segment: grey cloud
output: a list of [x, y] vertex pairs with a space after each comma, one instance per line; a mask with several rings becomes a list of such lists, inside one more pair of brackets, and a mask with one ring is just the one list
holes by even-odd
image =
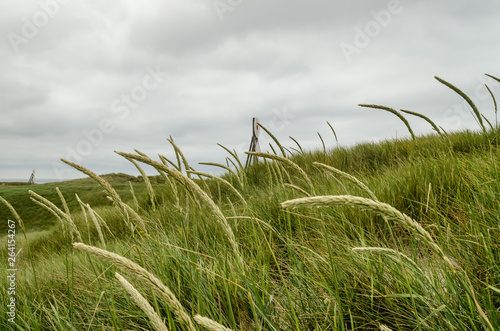
[[[422, 112], [447, 129], [478, 128], [467, 111], [454, 109], [454, 105], [463, 103], [459, 96], [433, 79], [437, 75], [455, 84], [472, 96], [483, 82], [477, 78], [486, 72], [498, 76], [499, 24], [494, 14], [500, 7], [497, 1], [485, 1], [480, 4], [467, 1], [431, 2], [400, 0], [403, 11], [356, 53], [349, 64], [340, 47], [343, 42], [353, 45], [357, 28], [364, 29], [374, 18], [372, 13], [387, 9], [388, 1], [329, 2], [320, 0], [307, 1], [244, 1], [220, 20], [210, 1], [125, 1], [118, 3], [109, 0], [71, 1], [15, 55], [5, 34], [20, 31], [23, 17], [30, 18], [40, 8], [37, 2], [17, 2], [7, 0], [0, 5], [0, 27], [4, 38], [0, 44], [0, 154], [9, 155], [9, 160], [0, 160], [0, 177], [26, 176], [35, 166], [40, 176], [55, 177], [53, 165], [61, 157], [71, 157], [72, 151], [89, 152], [78, 156], [82, 164], [98, 172], [134, 172], [133, 166], [115, 154], [113, 150], [132, 151], [135, 147], [153, 156], [160, 152], [175, 158], [166, 139], [171, 134], [193, 165], [201, 161], [224, 162], [226, 154], [216, 143], [243, 151], [248, 148], [252, 117], [257, 116], [286, 145], [295, 146], [288, 136], [293, 136], [306, 148], [318, 148], [322, 145], [316, 132], [320, 132], [329, 146], [335, 145], [326, 121], [332, 123], [342, 144], [406, 135], [405, 126], [391, 114], [359, 108], [358, 103], [374, 103]], [[158, 86], [147, 91], [146, 97], [133, 108], [127, 107], [121, 98], [141, 89], [148, 66], [170, 73]], [[431, 132], [428, 124], [414, 117], [410, 122], [417, 133]], [[478, 100], [478, 106], [492, 120], [491, 99]], [[104, 118], [110, 120], [115, 128], [106, 133], [96, 131]], [[114, 112], [113, 104], [118, 100], [128, 113]], [[261, 142], [265, 149], [270, 140], [263, 134]], [[64, 177], [78, 176], [77, 172], [69, 171]], [[489, 81], [497, 96], [500, 89]], [[275, 113], [288, 111], [288, 117]]]

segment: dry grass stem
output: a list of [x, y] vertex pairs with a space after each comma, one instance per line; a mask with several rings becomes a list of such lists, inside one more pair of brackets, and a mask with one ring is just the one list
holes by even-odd
[[[281, 152], [283, 157], [286, 158], [286, 154], [284, 149], [282, 145], [280, 143], [278, 139], [266, 128], [260, 123], [258, 123], [259, 127], [263, 129], [275, 142], [279, 148]], [[272, 146], [271, 147], [272, 149]]]
[[406, 118], [400, 113], [394, 109], [389, 107], [379, 105], [367, 104], [360, 104], [357, 106], [368, 108], [379, 109], [387, 111], [395, 115], [405, 124], [413, 139], [415, 140], [416, 138], [410, 125]]
[[222, 227], [226, 236], [232, 247], [238, 259], [242, 266], [246, 265], [241, 255], [233, 232], [221, 210], [209, 196], [191, 179], [182, 174], [182, 173], [174, 168], [170, 168], [161, 163], [153, 160], [148, 157], [115, 151], [118, 154], [126, 158], [131, 158], [150, 165], [154, 167], [158, 170], [164, 171], [182, 184], [209, 207]]
[[450, 83], [436, 76], [434, 78], [444, 85], [451, 89], [458, 94], [469, 104], [473, 111], [479, 124], [484, 132], [486, 133], [486, 129], [482, 120], [481, 114], [480, 113], [477, 107], [471, 99], [462, 91], [461, 90]]
[[[67, 223], [71, 231], [71, 237], [75, 236], [77, 241], [82, 241], [81, 236], [76, 226], [72, 220], [70, 216], [61, 210], [50, 201], [47, 199], [30, 190], [29, 191], [31, 196], [31, 200], [50, 211], [53, 214], [60, 220], [63, 225], [63, 229]], [[62, 221], [65, 220], [66, 222]]]
[[311, 207], [338, 206], [350, 206], [357, 207], [363, 210], [368, 210], [386, 218], [386, 219], [394, 221], [412, 230], [416, 235], [430, 246], [434, 252], [438, 254], [452, 270], [455, 270], [455, 266], [449, 258], [435, 242], [429, 232], [428, 232], [417, 222], [398, 210], [388, 204], [360, 197], [348, 195], [342, 196], [318, 196], [306, 198], [302, 198], [286, 201], [280, 204], [284, 208]]
[[439, 129], [437, 125], [430, 119], [424, 115], [419, 113], [407, 110], [400, 109], [400, 111], [401, 111], [405, 113], [419, 117], [423, 119], [429, 123], [432, 127], [438, 134], [442, 135], [442, 133]]
[[[188, 163], [187, 160], [181, 150], [174, 142], [173, 138], [170, 136], [167, 140], [173, 147], [176, 153], [176, 154], [180, 156], [184, 165], [186, 171], [191, 170], [195, 170], [191, 168]], [[146, 156], [145, 154], [141, 154], [139, 155], [147, 157]]]
[[128, 259], [118, 254], [102, 249], [93, 246], [89, 246], [82, 243], [73, 243], [74, 248], [84, 251], [93, 255], [116, 266], [121, 269], [129, 272], [141, 280], [145, 281], [160, 298], [164, 300], [171, 310], [175, 313], [177, 318], [180, 323], [188, 327], [189, 330], [195, 330], [191, 317], [186, 312], [180, 302], [167, 286], [162, 283], [157, 277], [142, 267]]
[[115, 276], [118, 280], [124, 289], [128, 292], [132, 299], [141, 309], [148, 317], [151, 323], [155, 330], [160, 331], [169, 331], [165, 324], [158, 315], [150, 304], [125, 278], [118, 273], [115, 273]]
[[379, 327], [380, 327], [380, 331], [392, 331], [392, 329], [391, 329], [385, 325], [384, 324], [380, 324]]
[[213, 175], [201, 172], [195, 171], [189, 171], [190, 173], [209, 178], [213, 179], [222, 183], [231, 189], [232, 192], [236, 195], [237, 195], [240, 200], [247, 206], [246, 200], [245, 199], [241, 194], [232, 184], [220, 177]]
[[3, 202], [15, 218], [23, 231], [24, 232], [26, 232], [24, 225], [24, 223], [19, 215], [13, 206], [6, 200], [2, 197], [0, 195], [0, 201]]
[[56, 187], [56, 193], [57, 191], [59, 197], [62, 202], [66, 217], [65, 217], [69, 225], [73, 232], [76, 236], [76, 241], [81, 241], [81, 235], [79, 231], [71, 217], [70, 211], [65, 199], [60, 190], [59, 187]]
[[244, 152], [247, 154], [270, 159], [282, 162], [288, 165], [299, 172], [307, 182], [311, 189], [311, 191], [314, 195], [314, 188], [312, 183], [309, 177], [301, 167], [300, 167], [295, 163], [289, 159], [285, 157], [280, 157], [280, 156], [262, 152]]
[[327, 171], [335, 174], [351, 182], [367, 193], [370, 197], [372, 199], [376, 201], [378, 201], [378, 199], [372, 191], [363, 183], [355, 177], [347, 173], [328, 165], [322, 163], [316, 162], [313, 163], [313, 164]]
[[[129, 159], [130, 162], [133, 163], [140, 173], [144, 181], [150, 200], [152, 206], [155, 207], [156, 196], [154, 190], [150, 181], [149, 178], [144, 171], [135, 160]], [[142, 156], [142, 153], [138, 154]]]
[[307, 192], [301, 188], [295, 185], [287, 183], [284, 183], [284, 186], [290, 188], [299, 192], [303, 194], [308, 197], [312, 196]]
[[65, 163], [79, 171], [86, 174], [100, 184], [103, 189], [107, 192], [115, 203], [123, 210], [126, 215], [131, 215], [133, 219], [135, 219], [142, 231], [146, 232], [146, 228], [144, 222], [140, 216], [129, 206], [122, 201], [118, 194], [108, 182], [90, 170], [82, 166], [64, 159], [60, 160]]
[[235, 150], [232, 151], [226, 147], [221, 144], [216, 144], [228, 152], [236, 161], [238, 163], [239, 171], [244, 171], [244, 169], [243, 164], [242, 164], [240, 159], [239, 159], [238, 155]]
[[97, 231], [102, 245], [103, 245], [104, 248], [106, 248], [106, 246], [103, 234], [98, 219], [97, 219], [95, 211], [91, 208], [89, 204], [85, 204], [85, 206], [87, 209], [89, 213]]
[[214, 331], [231, 331], [231, 329], [225, 327], [209, 318], [200, 316], [201, 315], [195, 315], [194, 318], [197, 323], [207, 330]]

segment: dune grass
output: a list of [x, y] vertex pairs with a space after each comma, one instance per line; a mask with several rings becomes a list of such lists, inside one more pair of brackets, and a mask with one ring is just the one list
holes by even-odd
[[[19, 330], [441, 330], [500, 330], [500, 129], [495, 127], [481, 132], [466, 131], [424, 136], [309, 152], [301, 149], [298, 153], [285, 158], [283, 144], [276, 141], [280, 155], [259, 152], [260, 161], [243, 171], [238, 156], [226, 149], [235, 168], [218, 178], [195, 171], [170, 138], [179, 160], [174, 163], [161, 156], [161, 163], [141, 153], [117, 153], [137, 164], [146, 163], [156, 168], [160, 176], [141, 182], [132, 177], [132, 192], [128, 183], [101, 175], [116, 192], [115, 203], [100, 201], [101, 187], [84, 182], [57, 183], [68, 208], [64, 207], [54, 185], [32, 190], [51, 201], [62, 221], [46, 228], [33, 226], [22, 237], [19, 227], [16, 242], [18, 248], [16, 288], [16, 327], [9, 323], [5, 314], [0, 317], [1, 328]], [[6, 200], [21, 195], [19, 187], [0, 190]], [[144, 228], [130, 226], [131, 209], [144, 221]], [[1, 239], [0, 258], [7, 260], [7, 236]], [[30, 209], [28, 200], [14, 206], [17, 210]], [[0, 296], [0, 303], [6, 307], [9, 297], [5, 291]], [[0, 283], [7, 287], [7, 270], [2, 270]], [[1, 217], [14, 219], [8, 210]], [[182, 163], [189, 172], [179, 172]], [[74, 226], [80, 235], [77, 243]]]

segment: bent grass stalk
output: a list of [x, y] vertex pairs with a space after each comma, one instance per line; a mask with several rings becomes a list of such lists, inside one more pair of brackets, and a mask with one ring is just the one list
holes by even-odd
[[299, 149], [301, 154], [304, 154], [304, 152], [301, 146], [296, 139], [295, 139], [291, 136], [289, 136], [290, 139], [295, 142]]
[[274, 160], [279, 161], [288, 165], [299, 172], [307, 182], [311, 189], [311, 191], [314, 195], [314, 188], [310, 178], [309, 177], [301, 167], [300, 167], [295, 163], [289, 159], [285, 157], [280, 157], [280, 156], [267, 153], [259, 152], [244, 152], [249, 155], [253, 155], [259, 157], [268, 158]]
[[177, 165], [172, 161], [164, 156], [160, 154], [158, 154], [159, 157], [163, 164], [165, 164], [167, 167], [169, 163], [172, 167], [173, 167], [179, 171], [181, 171], [181, 167], [178, 165]]
[[[170, 136], [167, 140], [173, 147], [176, 153], [177, 156], [178, 154], [181, 158], [184, 165], [186, 171], [191, 170], [195, 170], [191, 168], [188, 163], [187, 160], [181, 150], [174, 142], [173, 138]], [[139, 154], [142, 156], [147, 156], [144, 154]]]
[[499, 82], [500, 82], [500, 78], [498, 78], [494, 76], [489, 74], [484, 74], [487, 76]]
[[323, 149], [323, 153], [326, 157], [326, 149], [324, 141], [320, 133], [318, 131], [317, 133], [321, 141]]
[[495, 113], [495, 127], [498, 128], [498, 119], [497, 115], [498, 111], [497, 102], [495, 97], [491, 90], [488, 86], [489, 85], [484, 84], [493, 100]]
[[363, 183], [355, 177], [347, 173], [328, 165], [322, 163], [316, 162], [312, 164], [327, 171], [335, 174], [351, 182], [367, 193], [373, 200], [378, 201], [378, 199], [372, 191]]
[[79, 231], [72, 219], [71, 216], [70, 211], [65, 199], [60, 190], [59, 187], [56, 187], [56, 190], [61, 201], [62, 201], [63, 207], [65, 211], [66, 218], [72, 230], [76, 235], [77, 237], [77, 241], [81, 241], [81, 236]]
[[[70, 233], [73, 240], [75, 235], [78, 241], [82, 241], [81, 236], [76, 226], [68, 215], [61, 210], [51, 202], [45, 198], [30, 190], [28, 191], [32, 197], [30, 199], [41, 206], [48, 210], [58, 218], [62, 224], [64, 229], [66, 224], [71, 229]], [[65, 223], [63, 219], [67, 221]]]
[[89, 213], [97, 231], [102, 245], [105, 249], [106, 248], [106, 244], [104, 238], [99, 222], [96, 216], [95, 211], [91, 208], [89, 204], [85, 204], [85, 206], [87, 209]]
[[134, 220], [135, 219], [142, 231], [147, 232], [144, 221], [138, 214], [138, 213], [129, 206], [122, 201], [118, 194], [108, 182], [90, 170], [82, 166], [64, 159], [60, 160], [65, 163], [79, 171], [86, 174], [100, 184], [103, 189], [108, 193], [113, 201], [124, 211], [125, 215], [129, 215], [129, 212], [132, 216]]
[[399, 110], [405, 113], [419, 117], [423, 119], [429, 123], [432, 127], [438, 134], [442, 135], [442, 133], [439, 129], [437, 125], [430, 119], [426, 116], [417, 112], [410, 111], [408, 110], [401, 109]]
[[387, 111], [397, 116], [406, 126], [411, 135], [413, 140], [417, 139], [416, 138], [410, 125], [406, 118], [404, 116], [394, 109], [389, 107], [379, 105], [367, 104], [360, 104], [357, 106], [368, 108], [379, 109]]
[[200, 162], [197, 164], [204, 165], [213, 166], [221, 168], [226, 170], [236, 177], [241, 186], [241, 181], [239, 175], [232, 169], [228, 166], [222, 164], [210, 162]]
[[122, 286], [129, 294], [132, 299], [141, 309], [148, 317], [151, 322], [152, 326], [158, 331], [168, 331], [168, 330], [165, 324], [158, 315], [150, 304], [125, 278], [118, 273], [115, 273], [115, 276], [118, 280]]
[[40, 293], [38, 283], [37, 274], [35, 271], [34, 265], [33, 261], [34, 261], [30, 246], [27, 235], [26, 229], [23, 221], [13, 206], [6, 200], [1, 196], [0, 197], [0, 201], [6, 206], [17, 221], [21, 228], [25, 241], [27, 249], [31, 267], [32, 267], [35, 285], [37, 292], [37, 297], [39, 297]]
[[462, 97], [471, 107], [476, 117], [476, 118], [484, 133], [486, 133], [486, 129], [482, 120], [481, 114], [480, 113], [478, 109], [472, 100], [462, 91], [461, 90], [450, 83], [436, 76], [434, 78], [444, 85], [451, 89]]
[[290, 188], [299, 192], [307, 196], [308, 197], [312, 196], [307, 192], [301, 188], [295, 185], [287, 183], [284, 183], [284, 186]]
[[228, 148], [219, 143], [216, 144], [226, 151], [235, 159], [238, 164], [238, 166], [240, 171], [244, 171], [244, 168], [235, 150], [232, 151]]
[[286, 156], [285, 151], [283, 147], [280, 143], [278, 139], [266, 128], [260, 123], [258, 123], [259, 127], [263, 129], [275, 142], [280, 149], [281, 152], [283, 157], [286, 158]]
[[[134, 165], [140, 173], [143, 178], [150, 200], [152, 207], [155, 208], [155, 206], [156, 196], [151, 183], [148, 177], [144, 171], [135, 160], [129, 159], [130, 162], [134, 164]], [[139, 152], [140, 151], [135, 150], [139, 155], [143, 155], [144, 157], [143, 153]]]
[[222, 227], [227, 238], [233, 249], [238, 260], [242, 266], [247, 266], [239, 252], [239, 248], [233, 232], [221, 210], [209, 196], [191, 179], [184, 175], [176, 169], [167, 167], [163, 164], [144, 156], [114, 151], [118, 154], [126, 158], [131, 158], [150, 165], [159, 170], [166, 172], [190, 190], [192, 194], [200, 198], [206, 205], [210, 207], [218, 222]]
[[196, 330], [192, 321], [191, 317], [187, 314], [182, 305], [172, 291], [165, 285], [154, 275], [139, 265], [124, 257], [118, 254], [102, 249], [93, 246], [89, 246], [82, 243], [73, 243], [74, 248], [86, 252], [112, 264], [121, 269], [127, 271], [150, 286], [155, 293], [163, 300], [174, 313], [178, 321], [192, 331]]
[[232, 331], [231, 329], [227, 328], [211, 319], [198, 315], [194, 315], [194, 319], [196, 322], [207, 330], [212, 331]]
[[247, 203], [245, 199], [241, 194], [232, 184], [220, 177], [206, 173], [195, 171], [187, 171], [189, 172], [196, 175], [205, 177], [213, 179], [222, 183], [231, 189], [232, 192], [236, 195], [237, 195], [240, 200], [247, 206]]
[[330, 128], [334, 135], [337, 145], [338, 145], [338, 140], [337, 135], [332, 125], [327, 121], [326, 122]]
[[422, 225], [403, 213], [388, 204], [360, 197], [348, 195], [341, 196], [319, 196], [289, 200], [280, 204], [284, 208], [311, 207], [338, 206], [351, 206], [359, 208], [363, 210], [368, 210], [386, 218], [394, 221], [410, 229], [422, 240], [437, 254], [442, 258], [451, 270], [455, 271], [456, 266], [452, 262], [448, 256], [444, 253], [440, 246], [436, 244], [429, 232], [424, 229]]

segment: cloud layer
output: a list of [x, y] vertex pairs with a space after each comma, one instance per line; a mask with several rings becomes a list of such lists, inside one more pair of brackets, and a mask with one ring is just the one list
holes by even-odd
[[[499, 21], [495, 14], [500, 8], [498, 1], [483, 1], [479, 4], [464, 0], [435, 2], [411, 0], [365, 1], [298, 1], [226, 0], [214, 1], [176, 0], [161, 1], [57, 0], [24, 1], [4, 0], [0, 6], [0, 30], [3, 36], [0, 46], [0, 156], [0, 178], [28, 178], [34, 167], [40, 178], [72, 178], [81, 176], [57, 160], [62, 157], [76, 161], [98, 173], [125, 172], [136, 174], [135, 168], [112, 151], [131, 151], [136, 148], [154, 156], [159, 153], [171, 158], [174, 154], [166, 139], [171, 135], [196, 169], [201, 161], [223, 162], [226, 154], [216, 143], [244, 152], [250, 143], [252, 117], [256, 116], [287, 146], [294, 146], [291, 135], [307, 149], [320, 148], [319, 131], [330, 148], [336, 145], [326, 120], [333, 124], [342, 145], [408, 135], [406, 129], [392, 114], [356, 107], [360, 103], [379, 104], [421, 112], [449, 131], [478, 128], [472, 116], [455, 93], [433, 79], [435, 75], [452, 82], [474, 98], [480, 110], [491, 120], [495, 120], [492, 102], [484, 86], [486, 82], [498, 97], [500, 84], [486, 77], [484, 73], [500, 76], [498, 61], [500, 50]], [[412, 117], [411, 123], [416, 133], [423, 134], [431, 131], [426, 122]], [[265, 151], [269, 139], [263, 136], [260, 143]]]

